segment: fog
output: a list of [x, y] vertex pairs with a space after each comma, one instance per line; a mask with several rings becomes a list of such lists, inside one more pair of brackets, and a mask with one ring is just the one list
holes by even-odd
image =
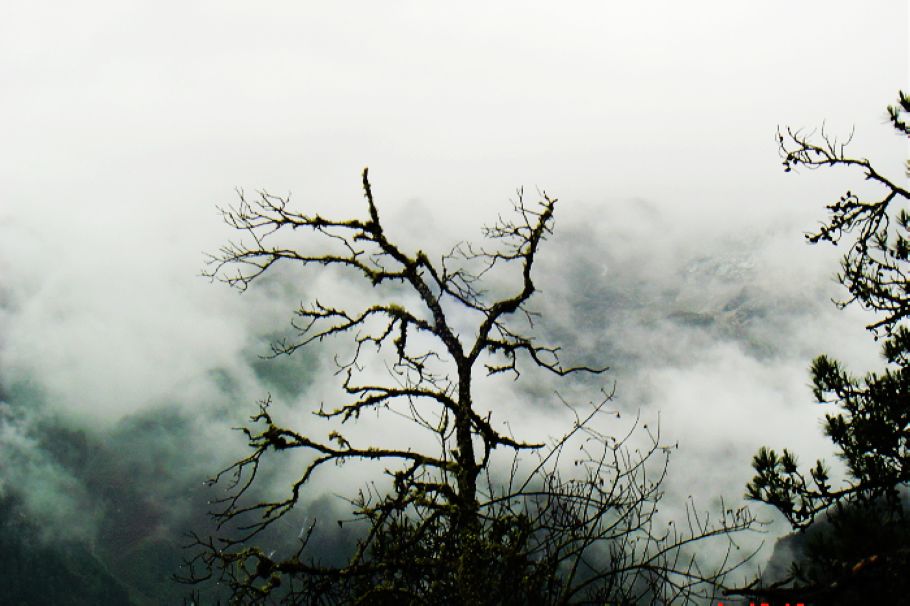
[[[520, 381], [482, 382], [476, 400], [505, 420], [521, 415], [525, 431], [543, 438], [552, 433], [553, 390], [583, 403], [615, 383], [617, 410], [659, 421], [664, 439], [680, 445], [669, 472], [668, 507], [677, 509], [689, 494], [708, 508], [718, 498], [739, 502], [758, 446], [792, 447], [804, 462], [833, 454], [819, 429], [825, 410], [812, 402], [807, 369], [813, 356], [828, 352], [863, 372], [879, 361], [861, 309], [836, 310], [837, 249], [805, 245], [802, 235], [824, 218], [824, 206], [862, 179], [846, 172], [783, 174], [774, 136], [777, 125], [825, 129], [854, 139], [850, 147], [897, 179], [908, 150], [886, 125], [884, 108], [908, 80], [906, 3], [888, 2], [645, 3], [461, 3], [455, 7], [420, 3], [153, 3], [13, 3], [0, 9], [0, 82], [4, 82], [0, 188], [0, 494], [50, 549], [66, 540], [87, 546], [140, 602], [156, 603], [183, 532], [203, 524], [211, 493], [201, 483], [244, 452], [238, 427], [269, 392], [289, 418], [305, 419], [314, 402], [331, 401], [338, 387], [325, 351], [311, 348], [288, 359], [264, 361], [270, 340], [287, 331], [292, 310], [303, 299], [370, 295], [352, 284], [283, 268], [242, 295], [201, 277], [205, 257], [232, 237], [215, 208], [236, 202], [235, 189], [290, 194], [294, 205], [339, 217], [364, 213], [359, 173], [368, 164], [378, 205], [392, 235], [407, 245], [432, 251], [480, 237], [479, 227], [508, 212], [517, 187], [532, 199], [539, 188], [559, 198], [555, 235], [545, 243], [537, 268], [540, 333], [563, 347], [568, 358], [611, 366], [598, 379], [554, 379], [527, 372]], [[343, 481], [323, 476], [309, 499], [327, 509], [355, 475]], [[752, 504], [759, 516], [772, 521], [762, 558], [785, 528], [770, 510]], [[141, 570], [154, 560], [157, 578]]]

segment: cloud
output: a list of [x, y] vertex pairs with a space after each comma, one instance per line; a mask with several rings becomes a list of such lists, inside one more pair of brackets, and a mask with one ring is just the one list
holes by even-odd
[[[370, 164], [378, 202], [396, 237], [437, 254], [494, 220], [518, 185], [532, 198], [537, 185], [560, 197], [556, 235], [544, 246], [539, 266], [541, 334], [565, 349], [566, 359], [612, 366], [606, 377], [578, 383], [525, 373], [521, 382], [480, 382], [478, 402], [528, 434], [545, 435], [556, 427], [553, 389], [583, 403], [615, 380], [622, 413], [660, 414], [666, 437], [682, 443], [671, 478], [679, 492], [740, 495], [751, 455], [760, 444], [797, 446], [805, 461], [826, 452], [804, 372], [812, 356], [828, 351], [860, 371], [878, 363], [858, 309], [837, 312], [829, 303], [837, 251], [803, 246], [800, 235], [855, 178], [848, 175], [784, 177], [774, 154], [774, 125], [827, 123], [843, 133], [856, 123], [856, 148], [900, 171], [906, 149], [880, 125], [882, 108], [896, 84], [880, 75], [905, 69], [903, 3], [890, 1], [878, 12], [847, 1], [732, 9], [724, 3], [585, 6], [572, 11], [531, 2], [440, 11], [410, 2], [391, 10], [360, 2], [355, 20], [347, 7], [284, 4], [252, 9], [240, 3], [130, 5], [101, 1], [64, 9], [41, 2], [11, 7], [0, 44], [0, 76], [17, 93], [3, 96], [7, 161], [0, 164], [0, 437], [9, 462], [0, 466], [0, 485], [47, 531], [109, 546], [108, 561], [137, 562], [140, 550], [201, 521], [207, 499], [200, 483], [244, 449], [237, 427], [269, 391], [286, 418], [308, 427], [307, 409], [335, 398], [337, 384], [326, 350], [263, 362], [269, 339], [286, 334], [291, 310], [316, 293], [354, 301], [364, 292], [335, 276], [302, 276], [286, 267], [242, 297], [198, 278], [202, 256], [228, 240], [212, 206], [233, 201], [232, 186], [292, 192], [294, 205], [339, 216], [364, 212], [358, 170]], [[817, 61], [819, 38], [857, 41], [825, 48], [826, 61]], [[294, 470], [290, 460], [273, 476], [272, 489]]]
[[[20, 239], [44, 255], [41, 276], [22, 277], [4, 300], [3, 382], [5, 393], [3, 441], [15, 462], [0, 474], [4, 489], [48, 532], [98, 544], [98, 553], [118, 558], [117, 573], [138, 593], [161, 590], [162, 584], [139, 575], [140, 561], [154, 551], [161, 562], [177, 565], [181, 531], [208, 527], [203, 514], [217, 491], [202, 490], [202, 481], [244, 452], [241, 437], [229, 429], [254, 411], [253, 402], [271, 392], [278, 421], [321, 435], [330, 429], [309, 414], [321, 404], [338, 404], [340, 378], [334, 375], [333, 355], [345, 355], [344, 341], [317, 344], [290, 357], [263, 360], [269, 340], [287, 332], [287, 321], [298, 303], [316, 295], [325, 302], [360, 305], [381, 294], [349, 277], [281, 268], [241, 297], [193, 276], [176, 251], [159, 255], [155, 263], [129, 256], [108, 256], [116, 236], [96, 238], [78, 259], [54, 253], [53, 243], [19, 228]], [[668, 518], [682, 516], [687, 498], [693, 495], [696, 506], [710, 510], [721, 496], [731, 505], [738, 501], [750, 476], [749, 460], [760, 445], [789, 445], [808, 460], [831, 453], [816, 426], [822, 411], [811, 403], [805, 370], [812, 355], [826, 351], [873, 364], [877, 355], [862, 330], [863, 314], [839, 312], [826, 300], [838, 292], [824, 269], [831, 255], [801, 243], [792, 224], [779, 220], [736, 226], [676, 224], [662, 207], [639, 200], [618, 204], [602, 203], [562, 210], [555, 236], [544, 245], [535, 279], [541, 289], [531, 305], [543, 313], [538, 334], [563, 348], [566, 361], [611, 365], [606, 376], [570, 381], [525, 371], [521, 381], [477, 380], [475, 402], [522, 438], [541, 441], [560, 433], [570, 422], [553, 391], [582, 406], [616, 383], [618, 419], [602, 419], [604, 432], [619, 434], [639, 412], [643, 423], [660, 424], [664, 442], [681, 446], [674, 454], [663, 510]], [[291, 526], [318, 512], [322, 544], [334, 558], [353, 538], [328, 529], [343, 514], [330, 494], [348, 494], [374, 477], [378, 469], [366, 466], [319, 474]], [[343, 432], [351, 442], [419, 445], [410, 425], [367, 416]], [[266, 465], [256, 488], [266, 494], [282, 495], [305, 459], [289, 456]], [[154, 236], [139, 234], [138, 251], [153, 246]], [[457, 325], [467, 327], [472, 319], [455, 311]]]

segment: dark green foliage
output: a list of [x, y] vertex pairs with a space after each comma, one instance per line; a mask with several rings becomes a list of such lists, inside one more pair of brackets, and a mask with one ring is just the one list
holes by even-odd
[[910, 521], [898, 514], [886, 502], [870, 503], [838, 504], [811, 525], [779, 540], [768, 566], [768, 578], [783, 578], [787, 580], [748, 591], [740, 590], [736, 592], [775, 605], [802, 602], [810, 606], [885, 604], [904, 604], [910, 589], [910, 578], [904, 573], [910, 562], [910, 550], [907, 546], [910, 539]]
[[910, 553], [907, 548], [910, 537], [910, 525], [887, 502], [867, 502], [846, 505], [837, 509], [825, 524], [819, 524], [819, 531], [808, 537], [802, 559], [794, 564], [791, 572], [798, 583], [808, 587], [826, 588], [819, 591], [819, 603], [841, 604], [896, 604], [904, 601], [910, 590], [910, 580], [904, 572]]
[[799, 470], [795, 456], [785, 448], [779, 456], [775, 451], [762, 448], [752, 461], [757, 474], [747, 487], [748, 497], [772, 504], [780, 510], [795, 527], [804, 527], [813, 522], [817, 514], [844, 500], [851, 502], [870, 503], [883, 498], [897, 506], [898, 488], [907, 483], [910, 458], [910, 436], [905, 429], [910, 425], [910, 367], [886, 368], [879, 374], [871, 373], [861, 380], [850, 376], [839, 363], [821, 355], [813, 363], [811, 371], [815, 394], [819, 401], [838, 405], [838, 412], [825, 415], [824, 433], [830, 438], [844, 462], [853, 481], [847, 486], [833, 490], [825, 464], [821, 460], [805, 473]]
[[372, 548], [371, 561], [383, 564], [375, 573], [355, 578], [348, 589], [358, 604], [393, 604], [458, 603], [460, 594], [456, 564], [462, 551], [470, 550], [476, 590], [471, 602], [478, 604], [524, 605], [549, 603], [548, 595], [558, 593], [558, 582], [547, 562], [535, 562], [528, 556], [532, 526], [524, 515], [507, 518], [494, 518], [465, 546], [448, 525], [448, 520], [440, 516], [430, 521], [431, 529], [419, 528], [420, 523], [404, 518], [389, 525], [378, 537]]
[[[885, 189], [881, 198], [868, 200], [850, 191], [829, 207], [830, 217], [816, 233], [807, 236], [809, 242], [849, 240], [839, 279], [851, 295], [840, 306], [855, 302], [878, 314], [868, 327], [876, 340], [881, 340], [885, 368], [859, 378], [852, 375], [837, 361], [821, 355], [812, 362], [811, 373], [814, 394], [818, 402], [837, 407], [825, 416], [824, 430], [847, 468], [847, 478], [833, 487], [826, 465], [820, 460], [808, 471], [801, 471], [793, 454], [785, 449], [781, 454], [763, 447], [752, 460], [756, 475], [746, 488], [749, 497], [775, 506], [795, 528], [816, 530], [821, 523], [825, 530], [813, 534], [786, 584], [745, 594], [760, 597], [815, 599], [824, 604], [904, 603], [910, 588], [906, 573], [908, 528], [902, 496], [910, 479], [910, 332], [905, 324], [910, 313], [910, 241], [908, 237], [910, 192], [875, 171], [869, 161], [845, 156], [844, 145], [821, 132], [821, 140], [790, 130], [778, 136], [786, 169], [841, 165], [861, 168], [867, 179]], [[898, 105], [887, 108], [892, 125], [900, 135], [910, 135], [904, 116], [910, 108], [910, 96], [900, 93]]]
[[19, 514], [13, 500], [8, 498], [0, 500], [0, 589], [0, 604], [7, 606], [82, 606], [89, 604], [100, 606], [134, 606], [127, 591], [104, 567], [84, 544], [77, 542], [43, 540], [38, 529]]

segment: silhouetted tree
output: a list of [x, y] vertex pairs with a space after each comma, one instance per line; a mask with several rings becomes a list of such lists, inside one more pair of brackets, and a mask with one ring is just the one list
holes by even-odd
[[[212, 480], [229, 479], [229, 492], [213, 514], [221, 529], [218, 537], [197, 537], [189, 579], [215, 578], [229, 587], [234, 602], [300, 604], [347, 603], [481, 604], [674, 603], [709, 595], [723, 575], [734, 567], [732, 533], [751, 527], [749, 511], [726, 509], [712, 522], [687, 503], [685, 523], [663, 525], [656, 516], [670, 451], [645, 424], [646, 447], [632, 448], [631, 433], [617, 439], [594, 430], [596, 417], [605, 414], [610, 392], [584, 412], [561, 401], [575, 417], [565, 434], [547, 443], [526, 441], [498, 430], [492, 419], [494, 405], [475, 402], [476, 374], [518, 376], [522, 364], [563, 376], [581, 372], [598, 374], [607, 369], [562, 364], [558, 347], [541, 344], [532, 334], [536, 314], [526, 306], [536, 290], [532, 270], [541, 246], [552, 230], [556, 200], [543, 192], [537, 204], [528, 204], [519, 190], [513, 216], [483, 230], [487, 244], [479, 248], [462, 242], [434, 263], [424, 251], [408, 251], [387, 236], [364, 169], [365, 217], [339, 220], [292, 211], [287, 199], [264, 193], [222, 211], [226, 222], [247, 240], [229, 244], [211, 259], [208, 275], [244, 290], [280, 262], [327, 271], [339, 268], [360, 279], [371, 295], [359, 305], [334, 306], [317, 300], [296, 310], [297, 338], [273, 344], [273, 355], [286, 355], [330, 337], [347, 337], [351, 347], [348, 357], [335, 358], [345, 401], [313, 412], [333, 424], [324, 439], [284, 424], [266, 399], [244, 431], [251, 451]], [[266, 531], [300, 504], [313, 477], [342, 465], [373, 461], [384, 467], [387, 483], [373, 482], [350, 497], [353, 524], [361, 534], [354, 550], [342, 565], [328, 565], [309, 549], [315, 526], [304, 529], [294, 550], [278, 558], [260, 543]], [[380, 427], [372, 443], [362, 443], [344, 430], [370, 414], [378, 419], [405, 417], [436, 445], [421, 449], [414, 443], [384, 444]], [[254, 488], [265, 460], [296, 451], [308, 456], [286, 493], [277, 499], [261, 498]], [[721, 537], [720, 564], [708, 570], [690, 553], [693, 542]], [[513, 267], [518, 271], [512, 290], [496, 297], [507, 282], [492, 283], [493, 272]], [[368, 377], [370, 369], [387, 368], [386, 381]], [[501, 474], [494, 463], [497, 453], [508, 453]], [[468, 318], [474, 322], [470, 330], [455, 329]], [[301, 233], [310, 238], [296, 243], [286, 238]]]
[[[749, 497], [775, 506], [796, 529], [806, 529], [822, 516], [825, 530], [810, 540], [805, 561], [797, 562], [790, 577], [772, 587], [751, 590], [748, 595], [829, 604], [903, 603], [910, 589], [908, 532], [901, 495], [910, 478], [910, 330], [906, 327], [910, 309], [910, 243], [908, 239], [910, 191], [877, 171], [868, 160], [846, 155], [846, 145], [824, 131], [808, 133], [788, 129], [777, 134], [785, 170], [840, 166], [858, 169], [883, 192], [871, 198], [849, 191], [829, 207], [829, 219], [815, 232], [806, 236], [810, 242], [846, 243], [838, 281], [848, 289], [849, 297], [838, 304], [842, 307], [855, 302], [877, 313], [868, 328], [876, 340], [881, 339], [886, 368], [860, 377], [853, 376], [837, 361], [823, 355], [812, 361], [811, 374], [816, 400], [838, 407], [825, 417], [824, 429], [847, 468], [846, 480], [833, 484], [822, 460], [806, 471], [800, 468], [792, 451], [763, 448], [753, 458], [756, 475], [746, 488]], [[898, 104], [887, 108], [892, 127], [902, 136], [910, 135], [904, 116], [910, 109], [910, 96], [900, 93]]]

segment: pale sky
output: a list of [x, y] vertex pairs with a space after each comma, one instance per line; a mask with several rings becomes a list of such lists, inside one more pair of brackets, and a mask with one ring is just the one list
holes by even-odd
[[[369, 165], [378, 203], [406, 241], [425, 247], [469, 237], [503, 210], [517, 187], [544, 189], [561, 199], [557, 224], [571, 234], [552, 242], [547, 306], [557, 309], [622, 293], [615, 315], [605, 303], [575, 343], [619, 356], [616, 379], [628, 409], [661, 410], [665, 433], [689, 446], [686, 466], [728, 455], [730, 471], [707, 471], [686, 484], [741, 497], [752, 452], [761, 444], [805, 446], [809, 457], [828, 455], [806, 385], [810, 357], [826, 350], [862, 365], [877, 360], [856, 309], [839, 314], [826, 302], [837, 257], [801, 243], [801, 233], [823, 218], [824, 207], [859, 177], [843, 173], [784, 175], [773, 138], [778, 124], [855, 134], [852, 149], [899, 179], [908, 148], [886, 125], [884, 109], [908, 83], [908, 17], [906, 1], [661, 2], [332, 2], [5, 2], [0, 9], [0, 398], [6, 394], [4, 445], [34, 466], [19, 472], [0, 466], [0, 494], [15, 490], [23, 472], [66, 468], [25, 437], [41, 419], [58, 419], [103, 443], [139, 416], [176, 406], [212, 444], [230, 434], [211, 414], [228, 409], [240, 419], [268, 387], [250, 363], [269, 333], [285, 326], [294, 301], [254, 292], [242, 297], [198, 277], [204, 255], [228, 239], [214, 206], [233, 202], [236, 188], [292, 194], [296, 204], [340, 215], [361, 210], [360, 170]], [[693, 313], [714, 314], [743, 287], [769, 322], [737, 336], [687, 328], [671, 341], [659, 322]], [[36, 516], [53, 520], [58, 484], [52, 479], [31, 498]], [[714, 257], [742, 266], [737, 278], [691, 278]], [[224, 461], [204, 448], [208, 458], [185, 463], [192, 473], [210, 473]], [[801, 315], [808, 291], [823, 293], [810, 320]], [[234, 377], [236, 402], [224, 402], [223, 375]]]

